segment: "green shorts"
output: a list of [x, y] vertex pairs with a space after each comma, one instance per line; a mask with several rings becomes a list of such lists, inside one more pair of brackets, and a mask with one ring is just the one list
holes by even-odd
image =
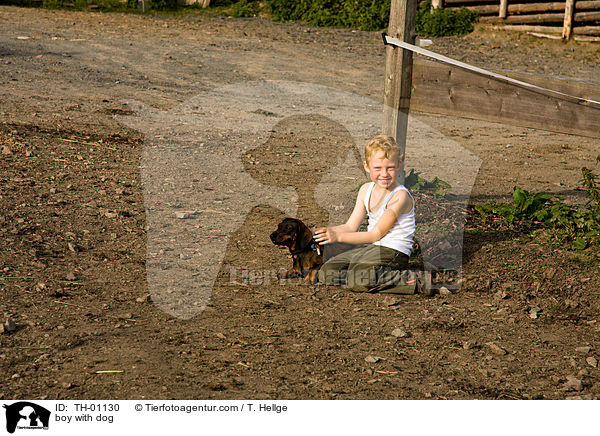
[[340, 285], [356, 292], [411, 294], [415, 294], [415, 279], [406, 270], [408, 266], [409, 256], [401, 252], [388, 247], [371, 244], [366, 246], [361, 246], [342, 253], [330, 259], [322, 265], [318, 277], [320, 283], [331, 285]]

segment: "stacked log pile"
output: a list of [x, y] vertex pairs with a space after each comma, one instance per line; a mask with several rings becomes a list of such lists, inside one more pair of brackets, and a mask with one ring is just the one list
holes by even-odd
[[[494, 1], [484, 0], [443, 0], [443, 8], [456, 9], [463, 7], [476, 11], [481, 15], [480, 22], [499, 24], [507, 28], [533, 32], [545, 32], [551, 34], [561, 34], [555, 38], [569, 39], [574, 34], [576, 39], [586, 40], [597, 40], [600, 35], [600, 0], [568, 0], [561, 2], [537, 0], [498, 0]], [[580, 37], [585, 34], [589, 37]]]

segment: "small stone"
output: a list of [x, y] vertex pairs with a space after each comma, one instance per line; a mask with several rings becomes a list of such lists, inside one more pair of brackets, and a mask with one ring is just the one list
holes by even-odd
[[576, 352], [584, 354], [588, 354], [591, 350], [592, 349], [591, 346], [580, 346], [575, 349]]
[[381, 359], [381, 358], [370, 355], [369, 354], [366, 358], [365, 356], [365, 361], [369, 363], [376, 363], [380, 361]]
[[529, 313], [529, 317], [532, 319], [536, 319], [539, 317], [539, 313], [543, 310], [542, 309], [538, 307], [534, 307], [530, 309]]
[[69, 242], [68, 245], [68, 247], [69, 251], [74, 252], [76, 252], [77, 251], [73, 244]]
[[569, 375], [568, 377], [567, 375], [567, 380], [564, 385], [567, 391], [574, 391], [581, 392], [583, 389], [583, 385], [582, 381], [575, 376], [571, 375]]
[[492, 353], [503, 356], [509, 353], [506, 350], [495, 343], [493, 342], [487, 342], [486, 345]]
[[439, 288], [439, 295], [442, 296], [452, 295], [452, 293], [447, 287], [441, 286], [443, 287]]
[[226, 337], [223, 333], [219, 332], [215, 334], [215, 336], [221, 339], [225, 340], [226, 338]]
[[567, 308], [571, 309], [575, 309], [580, 305], [577, 302], [569, 299], [565, 299], [564, 303]]
[[542, 274], [544, 278], [548, 279], [552, 279], [556, 273], [556, 268], [553, 267], [549, 267], [545, 269], [545, 270]]
[[176, 212], [175, 216], [176, 216], [177, 219], [186, 219], [190, 218], [191, 214], [187, 212]]
[[390, 333], [394, 336], [398, 338], [407, 338], [411, 336], [411, 334], [402, 329], [398, 328], [396, 328]]
[[71, 281], [77, 280], [76, 279], [76, 275], [75, 277], [74, 273], [70, 272], [65, 276], [66, 280]]
[[475, 340], [471, 340], [463, 342], [462, 346], [464, 350], [475, 349], [480, 348], [480, 347], [479, 343]]
[[12, 379], [16, 379], [21, 377], [20, 374], [16, 373], [11, 376]]
[[383, 301], [386, 306], [391, 307], [399, 305], [401, 302], [402, 301], [396, 298], [387, 296], [388, 297], [385, 297]]
[[598, 366], [598, 362], [596, 358], [590, 356], [586, 358], [586, 362], [591, 366], [595, 368]]
[[494, 294], [494, 297], [498, 300], [508, 299], [508, 295], [505, 291], [501, 290]]
[[4, 332], [14, 332], [17, 328], [16, 324], [15, 323], [11, 318], [7, 318], [7, 319], [3, 325], [3, 328]]
[[150, 294], [147, 294], [144, 296], [136, 298], [136, 302], [141, 303], [149, 303], [151, 300]]

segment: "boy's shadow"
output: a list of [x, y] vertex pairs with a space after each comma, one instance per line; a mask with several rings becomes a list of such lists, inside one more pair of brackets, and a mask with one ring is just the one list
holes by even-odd
[[[283, 188], [291, 187], [295, 189], [298, 197], [298, 207], [296, 217], [306, 223], [310, 228], [328, 225], [330, 216], [329, 212], [318, 204], [315, 198], [315, 190], [327, 173], [346, 162], [349, 154], [354, 157], [352, 165], [363, 174], [360, 154], [350, 133], [340, 124], [320, 115], [311, 114], [286, 117], [275, 125], [269, 138], [260, 146], [244, 153], [241, 157], [245, 170], [256, 180], [265, 185]], [[287, 258], [288, 252], [280, 249], [271, 243], [269, 235], [286, 215], [272, 207], [264, 204], [255, 206], [248, 214], [242, 226], [231, 235], [216, 285], [225, 280], [232, 281], [232, 272], [243, 272], [244, 268], [253, 271], [255, 284], [265, 283], [266, 277], [259, 278], [259, 274], [270, 275], [268, 281], [273, 282], [276, 269], [287, 268], [292, 260]], [[354, 200], [351, 187], [340, 185], [339, 189], [348, 189], [348, 204], [352, 205]], [[347, 184], [343, 174], [339, 174], [340, 184]], [[236, 282], [243, 278], [241, 274], [236, 274]], [[248, 272], [244, 277], [250, 278]], [[348, 247], [337, 247], [341, 250]]]

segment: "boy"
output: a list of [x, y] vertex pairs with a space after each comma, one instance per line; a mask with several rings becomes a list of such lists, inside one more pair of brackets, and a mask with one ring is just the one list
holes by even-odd
[[[320, 244], [339, 242], [361, 245], [331, 259], [322, 266], [319, 272], [319, 282], [330, 285], [345, 284], [351, 290], [361, 292], [385, 292], [412, 293], [405, 287], [399, 286], [402, 270], [406, 269], [412, 248], [415, 229], [414, 201], [408, 190], [397, 182], [397, 176], [402, 169], [400, 151], [393, 138], [386, 135], [378, 135], [366, 145], [364, 167], [372, 182], [366, 183], [360, 188], [353, 212], [345, 224], [333, 227], [323, 227], [314, 230], [314, 240]], [[364, 232], [357, 232], [365, 214], [368, 214], [368, 230]]]

